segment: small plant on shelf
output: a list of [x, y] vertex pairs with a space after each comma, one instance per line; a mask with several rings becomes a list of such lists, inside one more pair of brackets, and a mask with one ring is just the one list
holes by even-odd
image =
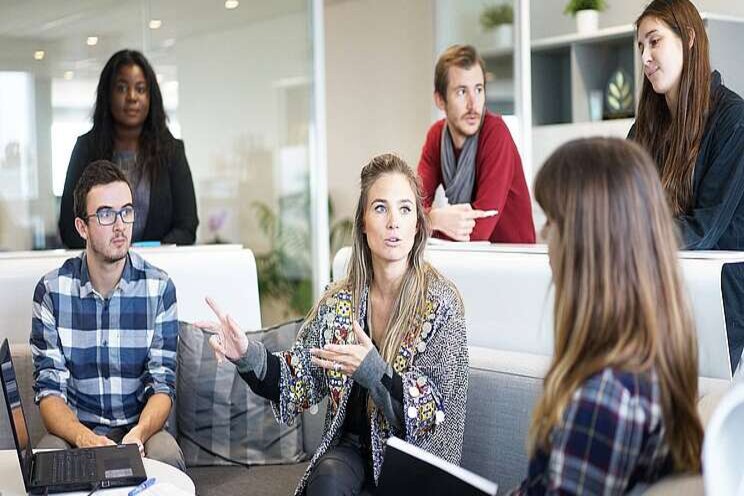
[[481, 25], [485, 31], [490, 31], [502, 25], [509, 25], [513, 24], [513, 16], [514, 18], [513, 7], [509, 4], [501, 4], [499, 5], [490, 5], [485, 7], [480, 16], [480, 21]]
[[579, 11], [588, 10], [592, 10], [600, 12], [605, 10], [607, 8], [607, 4], [605, 0], [570, 0], [567, 4], [564, 10], [564, 14], [568, 14], [575, 16]]

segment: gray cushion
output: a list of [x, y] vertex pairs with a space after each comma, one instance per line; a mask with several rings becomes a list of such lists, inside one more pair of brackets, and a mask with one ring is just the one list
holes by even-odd
[[[253, 393], [231, 363], [217, 364], [208, 341], [209, 335], [188, 323], [181, 323], [178, 356], [177, 409], [178, 440], [188, 466], [243, 464], [262, 464], [295, 463], [304, 459], [302, 432], [302, 423], [300, 419], [291, 427], [277, 424], [268, 401]], [[270, 351], [289, 348], [295, 339], [301, 321], [296, 321], [251, 334], [250, 338], [262, 341]]]
[[520, 483], [527, 474], [528, 458], [526, 452], [526, 441], [533, 406], [541, 391], [543, 379], [534, 377], [515, 375], [470, 367], [466, 421], [461, 464], [465, 468], [499, 484], [499, 493], [506, 492]]

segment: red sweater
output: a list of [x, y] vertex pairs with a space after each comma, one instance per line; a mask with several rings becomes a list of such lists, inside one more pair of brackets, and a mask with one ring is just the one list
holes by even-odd
[[[495, 243], [535, 243], [535, 233], [530, 196], [526, 183], [520, 157], [507, 127], [501, 117], [487, 111], [480, 131], [476, 159], [475, 182], [471, 204], [473, 209], [486, 210], [498, 210], [499, 214], [491, 217], [478, 219], [470, 236], [471, 241], [488, 240]], [[436, 189], [443, 180], [440, 162], [440, 152], [441, 136], [445, 122], [445, 118], [433, 124], [428, 132], [418, 167], [418, 174], [421, 181], [424, 206], [428, 211], [431, 207]], [[446, 238], [444, 234], [435, 231], [435, 236]]]

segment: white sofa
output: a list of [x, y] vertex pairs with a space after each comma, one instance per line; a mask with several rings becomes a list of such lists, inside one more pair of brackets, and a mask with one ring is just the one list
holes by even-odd
[[[167, 272], [176, 286], [179, 320], [189, 322], [200, 320], [214, 320], [214, 315], [204, 301], [205, 296], [210, 295], [226, 309], [244, 329], [258, 329], [262, 328], [255, 261], [251, 251], [239, 245], [201, 245], [203, 246], [140, 248], [135, 250], [148, 261]], [[66, 259], [77, 256], [81, 251], [50, 250], [35, 252], [10, 252], [0, 253], [0, 313], [3, 317], [3, 325], [0, 329], [0, 339], [7, 337], [10, 343], [28, 343], [31, 326], [32, 297], [36, 285], [44, 274], [61, 266]]]
[[[552, 355], [553, 339], [551, 272], [545, 245], [499, 245], [476, 243], [440, 243], [427, 247], [426, 258], [439, 270], [454, 282], [463, 297], [468, 329], [468, 344], [489, 349], [545, 356]], [[720, 282], [722, 264], [744, 260], [744, 253], [732, 252], [680, 252], [680, 263], [690, 296], [696, 322], [700, 362], [699, 375], [704, 378], [728, 381], [733, 377], [730, 367]], [[343, 277], [351, 249], [345, 248], [337, 253], [333, 263], [333, 279]]]

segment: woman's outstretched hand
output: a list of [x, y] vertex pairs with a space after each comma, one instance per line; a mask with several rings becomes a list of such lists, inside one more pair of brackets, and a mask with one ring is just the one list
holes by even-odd
[[352, 324], [357, 344], [348, 344], [342, 345], [326, 344], [322, 349], [314, 348], [310, 350], [312, 357], [311, 359], [312, 363], [325, 369], [335, 370], [349, 376], [353, 375], [369, 352], [374, 346], [369, 336], [367, 336], [359, 324], [354, 320]]
[[223, 313], [219, 307], [210, 297], [205, 297], [206, 302], [217, 316], [219, 322], [212, 322], [204, 321], [194, 322], [195, 326], [199, 327], [212, 334], [209, 340], [210, 345], [213, 349], [216, 358], [220, 364], [225, 358], [235, 361], [244, 356], [248, 348], [249, 340], [236, 322], [228, 315]]

